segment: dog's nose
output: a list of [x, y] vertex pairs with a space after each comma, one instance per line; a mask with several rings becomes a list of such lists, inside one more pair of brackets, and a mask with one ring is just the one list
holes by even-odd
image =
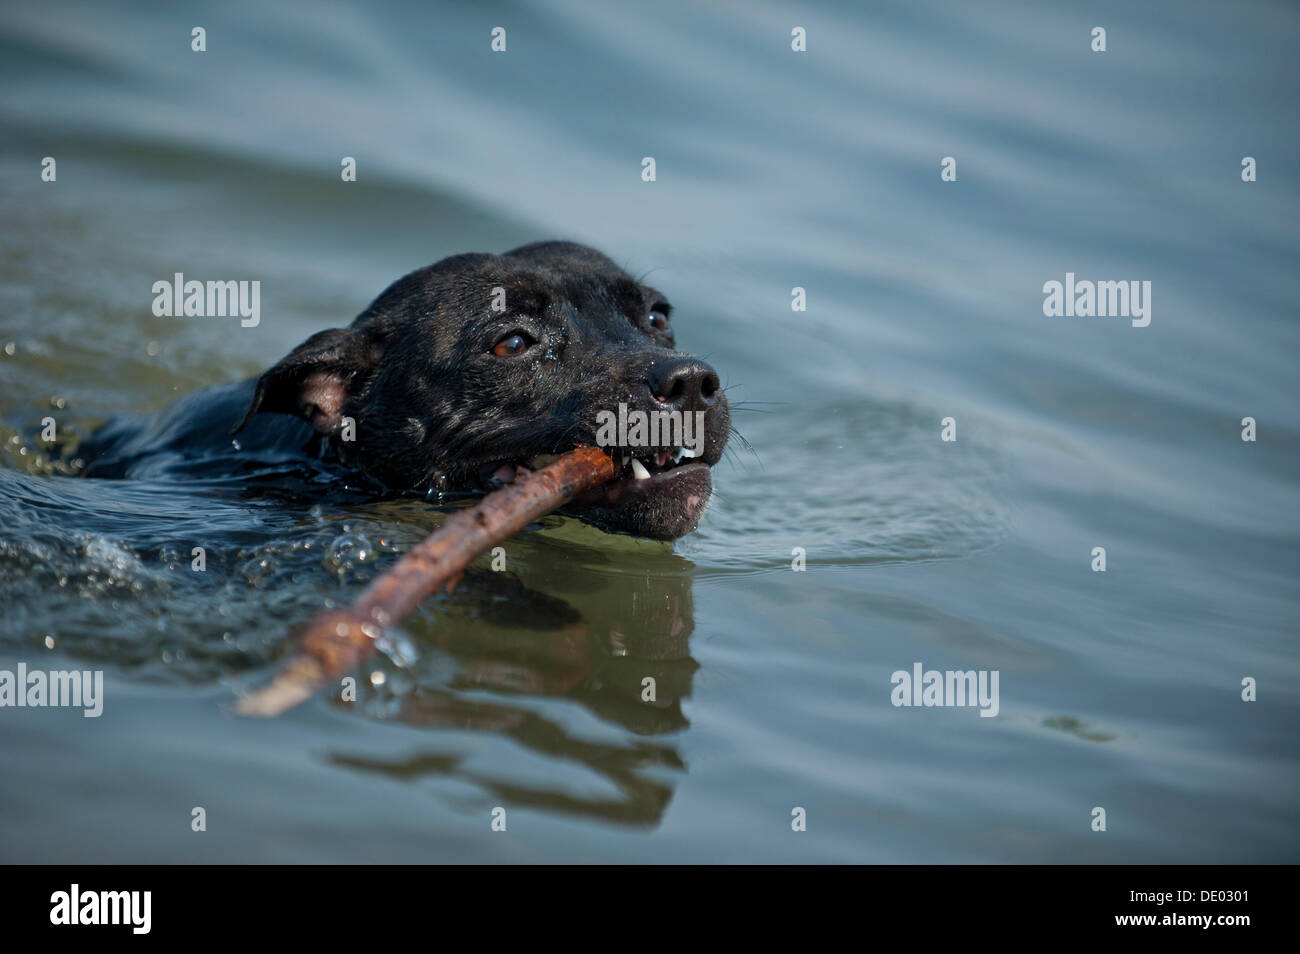
[[658, 360], [649, 368], [648, 381], [651, 392], [657, 400], [681, 410], [701, 409], [713, 405], [720, 390], [719, 378], [713, 368], [700, 359], [692, 356], [682, 356]]

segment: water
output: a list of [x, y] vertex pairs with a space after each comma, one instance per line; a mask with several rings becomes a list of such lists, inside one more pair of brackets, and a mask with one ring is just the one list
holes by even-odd
[[[1297, 348], [1296, 8], [1286, 3], [1097, 3], [1085, 15], [1034, 4], [532, 4], [487, 9], [405, 3], [380, 16], [320, 4], [115, 9], [55, 1], [3, 12], [0, 275], [0, 667], [103, 668], [105, 714], [7, 708], [0, 717], [0, 859], [11, 861], [499, 861], [1296, 862], [1297, 848]], [[254, 374], [318, 329], [346, 324], [391, 279], [445, 255], [558, 237], [592, 243], [669, 294], [681, 345], [710, 357], [722, 374], [752, 453], [735, 443], [701, 530], [671, 547], [609, 535], [554, 516], [509, 543], [509, 579], [480, 567], [455, 596], [431, 601], [364, 673], [356, 705], [319, 698], [272, 722], [232, 717], [229, 701], [274, 672], [290, 624], [348, 598], [443, 517], [425, 502], [281, 498], [247, 482], [112, 482], [72, 478], [36, 438], [47, 414], [70, 442], [112, 414], [155, 410], [182, 392]], [[262, 324], [153, 318], [150, 285], [175, 273], [262, 281]], [[1152, 323], [1043, 317], [1041, 285], [1065, 276], [1152, 281]], [[1000, 713], [890, 705], [891, 673], [924, 667], [1000, 671]], [[1092, 26], [1108, 27], [1108, 53], [1088, 50]], [[791, 26], [808, 29], [808, 53], [789, 51]], [[338, 181], [343, 155], [358, 159], [358, 182]], [[940, 157], [958, 159], [958, 182], [940, 182]], [[508, 53], [488, 51], [495, 25], [507, 26]], [[207, 28], [208, 53], [189, 51], [192, 26]], [[44, 155], [57, 157], [57, 183], [38, 179]], [[507, 833], [489, 831], [493, 807], [508, 809]], [[1258, 182], [1240, 181], [1244, 155], [1258, 159]], [[190, 831], [192, 807], [207, 809], [208, 833]], [[641, 157], [657, 158], [657, 182], [640, 181]], [[190, 572], [192, 547], [206, 548], [207, 573]], [[1107, 548], [1107, 573], [1089, 570], [1094, 546]], [[1242, 417], [1258, 420], [1258, 442], [1240, 440]], [[808, 311], [790, 311], [793, 286], [807, 289]], [[807, 832], [790, 831], [792, 807], [807, 809]], [[1095, 805], [1109, 813], [1106, 833], [1089, 830]], [[657, 702], [640, 701], [643, 677], [656, 677]], [[1240, 701], [1246, 676], [1258, 679], [1258, 702]], [[957, 442], [939, 440], [942, 418], [956, 419]]]

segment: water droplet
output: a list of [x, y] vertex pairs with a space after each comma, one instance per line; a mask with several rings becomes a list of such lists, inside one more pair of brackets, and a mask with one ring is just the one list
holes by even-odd
[[247, 561], [241, 566], [240, 571], [251, 585], [258, 586], [264, 584], [278, 569], [276, 562], [267, 556], [261, 556]]
[[374, 559], [374, 551], [369, 540], [361, 534], [345, 533], [335, 539], [331, 544], [328, 553], [322, 562], [326, 569], [342, 577], [355, 570], [363, 564]]

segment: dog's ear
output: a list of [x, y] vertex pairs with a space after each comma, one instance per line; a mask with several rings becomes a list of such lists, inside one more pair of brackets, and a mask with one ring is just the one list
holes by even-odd
[[379, 341], [365, 331], [352, 329], [330, 329], [314, 335], [260, 377], [251, 403], [243, 418], [231, 433], [239, 433], [259, 412], [279, 412], [297, 415], [311, 422], [318, 433], [329, 435], [341, 424], [343, 403], [351, 392], [368, 378], [378, 362], [382, 349]]

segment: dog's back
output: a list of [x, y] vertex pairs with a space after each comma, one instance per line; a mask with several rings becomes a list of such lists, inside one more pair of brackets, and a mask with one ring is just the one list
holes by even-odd
[[78, 446], [76, 453], [87, 463], [82, 473], [85, 477], [148, 479], [181, 476], [221, 477], [238, 474], [258, 465], [319, 458], [326, 444], [306, 421], [287, 415], [260, 415], [235, 437], [231, 432], [244, 416], [256, 387], [256, 378], [242, 382], [206, 388], [184, 395], [154, 417], [115, 417]]

